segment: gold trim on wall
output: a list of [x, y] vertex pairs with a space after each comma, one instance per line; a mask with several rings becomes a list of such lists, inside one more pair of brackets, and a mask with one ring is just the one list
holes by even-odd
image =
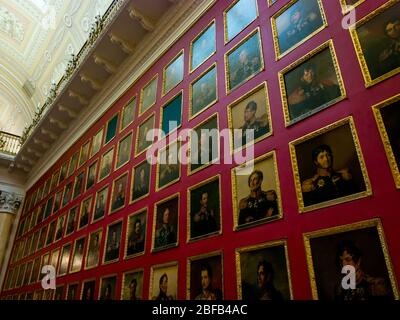
[[386, 244], [383, 226], [380, 218], [376, 218], [372, 219], [333, 227], [310, 232], [303, 233], [303, 238], [306, 254], [309, 277], [312, 293], [313, 300], [318, 300], [318, 294], [313, 261], [310, 239], [322, 237], [342, 233], [363, 229], [374, 227], [376, 227], [385, 261], [392, 290], [395, 299], [399, 300], [400, 298], [390, 256], [387, 244]]

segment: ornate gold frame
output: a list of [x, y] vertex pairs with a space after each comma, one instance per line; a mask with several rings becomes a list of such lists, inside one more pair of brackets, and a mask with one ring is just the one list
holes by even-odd
[[[123, 259], [126, 260], [134, 258], [145, 254], [146, 250], [147, 240], [147, 235], [148, 215], [148, 208], [147, 206], [134, 212], [128, 215], [127, 219], [127, 223], [125, 233], [124, 254], [124, 255]], [[130, 220], [132, 217], [144, 213], [145, 213], [145, 220], [146, 226], [144, 230], [144, 248], [143, 252], [137, 253], [138, 254], [127, 255], [128, 242], [129, 230]]]
[[[141, 88], [140, 92], [139, 105], [139, 112], [138, 116], [140, 116], [147, 111], [153, 107], [157, 102], [158, 81], [158, 78], [159, 74], [157, 73]], [[155, 80], [156, 82], [156, 86], [155, 91], [156, 93], [155, 100], [151, 105], [147, 107], [145, 111], [142, 110], [143, 104], [143, 96], [144, 90]]]
[[[105, 200], [104, 211], [104, 216], [98, 219], [94, 220], [94, 213], [93, 214], [91, 219], [90, 224], [93, 224], [101, 220], [105, 217], [108, 216], [108, 203], [107, 205], [109, 198], [109, 191], [107, 190], [107, 195]], [[95, 199], [93, 207], [93, 213], [95, 210], [97, 200], [99, 193], [101, 193], [106, 189], [109, 189], [109, 185], [108, 184], [104, 186], [99, 190], [96, 193]]]
[[[102, 239], [103, 233], [103, 228], [101, 227], [94, 231], [89, 234], [88, 239], [87, 247], [85, 251], [85, 262], [83, 265], [83, 270], [89, 270], [95, 268], [99, 265], [100, 261], [101, 251], [102, 245], [101, 245], [103, 238]], [[92, 237], [93, 236], [98, 233], [99, 233], [99, 255], [97, 263], [95, 265], [89, 266], [87, 264], [89, 253], [90, 248], [90, 244]]]
[[272, 0], [267, 0], [268, 7], [270, 7], [278, 1], [279, 0], [275, 0], [275, 3], [272, 3]]
[[[113, 141], [118, 134], [118, 129], [120, 125], [120, 120], [119, 111], [117, 111], [108, 119], [106, 124], [105, 125], [105, 135], [104, 133], [103, 138], [102, 145], [104, 146], [108, 145], [111, 141]], [[108, 142], [106, 142], [107, 134], [108, 129], [110, 121], [113, 119], [114, 119], [115, 115], [117, 118], [117, 122], [115, 134]]]
[[242, 291], [241, 278], [242, 280], [241, 271], [241, 254], [270, 248], [283, 246], [285, 254], [286, 266], [288, 278], [288, 283], [290, 295], [290, 299], [293, 300], [293, 292], [291, 275], [288, 251], [287, 239], [282, 239], [280, 240], [275, 240], [267, 242], [249, 246], [238, 248], [235, 251], [236, 272], [237, 286], [237, 296], [238, 300], [242, 300]]
[[218, 112], [213, 114], [212, 115], [201, 122], [194, 127], [193, 128], [191, 133], [189, 137], [188, 151], [187, 153], [189, 161], [188, 160], [187, 169], [187, 175], [189, 176], [202, 170], [220, 161], [221, 156], [220, 152], [221, 152], [220, 144], [220, 140], [218, 138], [218, 157], [214, 160], [209, 161], [209, 163], [203, 164], [198, 168], [192, 171], [191, 168], [191, 147], [192, 133], [194, 132], [200, 127], [206, 123], [210, 121], [215, 117], [216, 117], [217, 123], [217, 128], [216, 128], [219, 132], [219, 114]]
[[373, 227], [375, 227], [379, 236], [381, 247], [384, 257], [392, 290], [393, 290], [393, 294], [396, 300], [400, 299], [399, 293], [397, 287], [396, 278], [393, 270], [388, 248], [386, 242], [382, 223], [379, 217], [378, 218], [362, 221], [344, 225], [332, 227], [310, 232], [303, 233], [303, 238], [306, 254], [309, 276], [313, 299], [318, 300], [317, 284], [316, 284], [314, 268], [310, 239], [358, 230]]
[[[68, 173], [69, 160], [67, 160], [61, 165], [60, 169], [60, 173], [59, 178], [57, 184], [58, 185], [65, 180]], [[61, 173], [64, 167], [66, 167], [65, 171], [65, 175], [63, 180], [61, 181], [60, 182], [61, 177]]]
[[[293, 141], [289, 142], [289, 146], [293, 171], [294, 175], [294, 180], [299, 210], [299, 213], [303, 213], [351, 201], [363, 198], [372, 195], [372, 191], [370, 182], [363, 156], [354, 121], [352, 116], [349, 116], [334, 123], [310, 133]], [[358, 193], [312, 205], [305, 207], [302, 194], [301, 184], [296, 153], [296, 146], [306, 141], [331, 131], [347, 124], [350, 128], [355, 148], [358, 158], [365, 185], [366, 190]]]
[[[268, 137], [273, 135], [273, 131], [272, 120], [270, 112], [270, 106], [268, 90], [268, 86], [266, 80], [232, 102], [227, 106], [228, 122], [228, 126], [231, 131], [230, 137], [229, 135], [230, 151], [231, 155], [248, 147], [254, 145], [260, 141], [265, 139]], [[266, 100], [266, 113], [268, 120], [270, 131], [264, 135], [245, 145], [240, 148], [234, 149], [233, 124], [232, 109], [237, 105], [259, 91], [264, 89]]]
[[[58, 182], [60, 174], [60, 170], [56, 170], [52, 175], [52, 176], [50, 184], [50, 192], [54, 191], [57, 187], [58, 186]], [[30, 197], [29, 210], [27, 211], [30, 211], [32, 207], [33, 203], [31, 203], [33, 199], [33, 197]], [[67, 174], [68, 176], [69, 165], [68, 163], [68, 167]], [[67, 178], [68, 177], [65, 177], [65, 181]], [[53, 178], [55, 182], [53, 183]]]
[[[72, 155], [70, 159], [68, 168], [67, 175], [65, 178], [65, 180], [72, 176], [77, 169], [78, 164], [79, 156], [80, 151], [77, 151]], [[74, 158], [76, 159], [75, 162], [76, 160], [74, 167], [72, 171], [70, 173], [72, 163]]]
[[118, 291], [116, 289], [117, 289], [118, 281], [118, 273], [113, 273], [111, 274], [105, 275], [101, 277], [100, 277], [99, 281], [98, 294], [97, 300], [101, 300], [102, 286], [104, 279], [114, 278], [115, 276], [116, 280], [115, 285], [115, 295], [114, 300], [116, 300], [116, 298]]
[[[116, 150], [116, 153], [114, 165], [114, 171], [115, 171], [121, 168], [125, 165], [130, 162], [131, 158], [132, 151], [133, 135], [133, 130], [131, 130], [125, 134], [118, 142]], [[118, 166], [118, 159], [120, 152], [119, 147], [120, 149], [120, 145], [130, 134], [131, 136], [131, 142], [129, 145], [129, 153], [128, 160]]]
[[358, 59], [365, 83], [365, 87], [368, 88], [389, 78], [399, 73], [400, 73], [400, 67], [397, 68], [375, 79], [372, 79], [368, 67], [357, 33], [357, 29], [391, 7], [399, 3], [398, 0], [389, 0], [377, 9], [373, 11], [363, 18], [356, 23], [355, 25], [351, 26], [349, 30], [353, 43]]
[[[55, 219], [48, 223], [48, 227], [49, 226], [47, 229], [45, 241], [43, 248], [46, 248], [54, 244], [54, 239], [56, 230], [57, 218], [55, 218]], [[54, 229], [54, 233], [51, 237], [51, 239], [50, 243], [47, 243], [48, 238], [51, 230], [51, 225], [53, 224], [55, 225]], [[25, 245], [27, 243], [26, 241]]]
[[[161, 139], [165, 139], [166, 137], [172, 133], [177, 131], [182, 125], [183, 115], [183, 109], [184, 99], [183, 101], [184, 95], [184, 90], [182, 89], [172, 97], [167, 100], [160, 108], [159, 128], [161, 131], [163, 127], [162, 125], [163, 123], [163, 112], [165, 107], [176, 98], [180, 95], [182, 95], [181, 111], [180, 118], [180, 124], [174, 129], [164, 136], [161, 137]], [[154, 135], [153, 138], [154, 140]]]
[[[121, 111], [121, 117], [119, 129], [119, 132], [121, 132], [125, 129], [131, 124], [135, 121], [137, 108], [137, 94], [135, 94], [123, 107]], [[122, 127], [123, 123], [123, 118], [125, 110], [134, 100], [136, 100], [134, 105], [134, 109], [133, 120], [130, 122], [124, 127]]]
[[[189, 47], [189, 74], [193, 73], [196, 70], [209, 59], [216, 53], [216, 49], [207, 57], [195, 68], [194, 69], [192, 63], [193, 49], [193, 45], [202, 35], [208, 31], [210, 27], [214, 24], [216, 29], [216, 19], [214, 18], [207, 26], [202, 29], [202, 31], [197, 34], [191, 41]], [[216, 31], [214, 34], [214, 42], [215, 48], [217, 47], [216, 38]]]
[[[137, 157], [143, 153], [151, 147], [151, 144], [147, 147], [139, 152], [138, 153], [137, 147], [138, 149], [139, 135], [140, 129], [142, 125], [148, 121], [151, 117], [154, 117], [153, 122], [153, 127], [150, 129], [155, 129], [155, 122], [156, 124], [155, 117], [155, 112], [151, 112], [139, 125], [137, 125], [135, 143], [135, 148], [134, 153], [135, 151], [135, 157]], [[154, 133], [153, 135], [153, 144], [154, 142]]]
[[[101, 150], [103, 144], [102, 144], [104, 136], [104, 126], [102, 126], [100, 130], [98, 130], [94, 136], [92, 138], [92, 143], [90, 147], [89, 154], [89, 159], [90, 159], [95, 155]], [[96, 135], [101, 135], [100, 139], [100, 143], [99, 150], [98, 150], [94, 153], [93, 154], [93, 149], [95, 138], [98, 136]]]
[[62, 287], [61, 298], [60, 300], [63, 300], [64, 299], [64, 295], [65, 291], [64, 293], [65, 289], [64, 291], [65, 284], [60, 284], [62, 285], [57, 285], [55, 290], [54, 291], [53, 299], [54, 301], [56, 296], [55, 295], [57, 291], [58, 288]]
[[[66, 231], [66, 229], [65, 231], [67, 224], [69, 210], [68, 212], [64, 212], [60, 215], [59, 215], [57, 219], [55, 232], [54, 237], [54, 242], [52, 243], [57, 243], [59, 241], [63, 238]], [[57, 232], [57, 228], [59, 221], [62, 216], [64, 216], [64, 223], [62, 227], [62, 231], [61, 238], [57, 240], [56, 238]]]
[[[218, 80], [217, 63], [215, 62], [192, 81], [189, 86], [189, 121], [193, 119], [218, 102]], [[216, 73], [215, 78], [215, 86], [216, 98], [207, 105], [200, 111], [194, 114], [192, 114], [193, 110], [193, 85], [199, 81], [200, 80], [214, 68]]]
[[[350, 11], [351, 10], [346, 10], [346, 6], [348, 5], [346, 2], [346, 0], [340, 0], [340, 3], [342, 8], [342, 12], [344, 15], [349, 13]], [[351, 5], [355, 8], [357, 7], [364, 2], [366, 1], [364, 0], [358, 0], [355, 4]]]
[[151, 170], [152, 166], [150, 164], [149, 171], [149, 182], [148, 180], [149, 191], [144, 195], [134, 200], [132, 200], [132, 196], [134, 189], [133, 191], [135, 184], [135, 170], [144, 163], [147, 162], [147, 159], [146, 159], [141, 162], [137, 164], [132, 168], [131, 181], [131, 185], [129, 189], [130, 190], [129, 195], [129, 204], [132, 204], [137, 202], [145, 198], [146, 197], [150, 194], [151, 186]]
[[[59, 211], [69, 204], [73, 199], [72, 200], [74, 186], [75, 178], [77, 177], [74, 177], [74, 178], [66, 183], [62, 191], [62, 194], [60, 206], [57, 211]], [[70, 192], [69, 190], [70, 196], [70, 197], [69, 201], [65, 204], [63, 204], [65, 195], [67, 191], [67, 187], [70, 185], [71, 185]]]
[[[261, 34], [260, 27], [257, 27], [245, 37], [237, 44], [229, 50], [224, 54], [225, 76], [225, 83], [226, 95], [228, 95], [234, 90], [242, 86], [251, 79], [255, 77], [265, 70], [264, 56], [262, 44]], [[246, 78], [239, 84], [232, 88], [229, 87], [229, 83], [230, 75], [229, 67], [228, 56], [246, 42], [252, 37], [258, 33], [258, 40], [260, 56], [260, 69], [255, 73], [251, 75]]]
[[[62, 246], [61, 250], [61, 254], [59, 258], [59, 263], [57, 271], [57, 276], [62, 276], [67, 275], [69, 271], [69, 267], [71, 258], [71, 252], [73, 248], [72, 246], [72, 242], [69, 242]], [[70, 246], [68, 258], [68, 263], [66, 268], [66, 272], [62, 274], [61, 275], [60, 271], [62, 264], [62, 260], [64, 251], [66, 247]]]
[[186, 276], [186, 299], [190, 301], [191, 287], [191, 283], [190, 279], [191, 277], [191, 264], [195, 261], [218, 256], [221, 258], [221, 285], [222, 297], [224, 297], [224, 267], [223, 250], [218, 250], [216, 251], [215, 251], [204, 254], [188, 257], [187, 260], [186, 267], [187, 265], [186, 271], [187, 269]]
[[400, 189], [400, 174], [399, 167], [396, 160], [389, 138], [384, 121], [381, 114], [381, 109], [385, 107], [393, 104], [400, 101], [400, 94], [391, 97], [373, 106], [372, 108], [379, 131], [385, 150], [386, 155], [390, 166], [395, 183], [397, 189]]
[[75, 227], [74, 229], [71, 233], [67, 234], [67, 230], [68, 226], [70, 212], [74, 209], [76, 208], [76, 224], [77, 226], [79, 222], [80, 208], [80, 204], [78, 204], [70, 208], [66, 214], [67, 215], [67, 219], [65, 228], [63, 236], [64, 238], [71, 235], [75, 232]]
[[[179, 139], [175, 139], [175, 140], [171, 142], [167, 145], [159, 149], [157, 155], [156, 176], [156, 192], [163, 189], [167, 188], [167, 187], [172, 185], [177, 182], [180, 181], [181, 175], [181, 147], [182, 143]], [[178, 163], [179, 177], [165, 185], [160, 188], [159, 185], [159, 178], [160, 168], [159, 157], [160, 153], [165, 151], [167, 149], [172, 145], [175, 145], [173, 144], [177, 144], [178, 152], [177, 157]]]
[[[83, 298], [83, 295], [84, 285], [89, 282], [94, 282], [95, 284], [95, 290], [96, 288], [96, 278], [88, 278], [90, 279], [85, 279], [81, 284], [80, 293], [79, 297], [82, 302]], [[93, 294], [93, 298], [95, 298], [94, 293]]]
[[[80, 293], [79, 286], [79, 281], [75, 281], [67, 284], [65, 300], [68, 301], [77, 301], [79, 298], [79, 291]], [[73, 285], [77, 285], [77, 289], [75, 297], [73, 300], [68, 300], [69, 292], [71, 286], [75, 286]]]
[[306, 42], [311, 38], [317, 34], [328, 26], [328, 24], [323, 5], [321, 0], [317, 0], [323, 24], [316, 30], [299, 42], [284, 52], [282, 53], [280, 50], [278, 38], [278, 32], [276, 24], [276, 20], [278, 16], [280, 16], [288, 9], [297, 2], [300, 0], [292, 0], [283, 7], [271, 17], [271, 24], [273, 36], [273, 40], [275, 49], [276, 61], [278, 61], [282, 58]]
[[[87, 227], [90, 223], [91, 218], [93, 211], [94, 204], [93, 203], [93, 195], [91, 194], [84, 199], [83, 199], [79, 205], [79, 217], [77, 227], [77, 231], [79, 231]], [[90, 207], [88, 221], [87, 225], [84, 226], [80, 228], [80, 223], [83, 211], [83, 206], [86, 201], [87, 201], [90, 200]]]
[[[127, 171], [121, 174], [112, 181], [111, 195], [110, 196], [108, 215], [110, 215], [122, 209], [126, 206], [127, 199], [126, 199], [128, 194], [127, 190], [129, 190], [129, 176], [128, 178], [129, 171]], [[124, 177], [125, 176], [126, 176], [126, 180], [125, 193], [124, 205], [123, 206], [116, 209], [112, 210], [112, 206], [113, 194], [115, 190], [115, 184], [117, 180], [119, 180]]]
[[[215, 236], [221, 235], [223, 230], [222, 215], [222, 203], [221, 180], [221, 173], [211, 177], [198, 183], [191, 186], [187, 189], [187, 243], [196, 241]], [[217, 231], [193, 238], [191, 238], [190, 225], [191, 227], [191, 192], [196, 189], [209, 183], [216, 181], [218, 179], [219, 201], [219, 217], [220, 229]]]
[[[84, 255], [86, 251], [87, 242], [86, 239], [86, 235], [81, 236], [81, 237], [74, 239], [74, 244], [72, 252], [72, 261], [69, 266], [69, 274], [77, 273], [78, 272], [82, 271], [83, 267], [84, 263], [85, 264], [84, 260], [86, 260]], [[73, 267], [74, 257], [76, 250], [76, 245], [79, 240], [81, 240], [84, 239], [84, 242], [82, 256], [82, 261], [79, 269], [74, 270]]]
[[[78, 169], [82, 167], [85, 163], [85, 162], [89, 160], [89, 155], [91, 144], [91, 138], [89, 138], [81, 147], [80, 149], [78, 163], [77, 167]], [[81, 163], [82, 158], [82, 154], [83, 150], [87, 145], [87, 159], [83, 162]]]
[[[176, 193], [171, 195], [159, 201], [154, 204], [153, 215], [152, 237], [151, 250], [152, 253], [159, 252], [176, 247], [178, 247], [179, 243], [179, 238], [180, 234], [179, 229], [180, 223], [179, 218], [180, 220], [180, 193], [178, 192]], [[176, 198], [178, 199], [177, 212], [177, 222], [176, 231], [177, 239], [176, 243], [172, 243], [160, 248], [154, 248], [155, 242], [155, 238], [157, 222], [157, 207], [171, 200], [175, 199]]]
[[[179, 278], [179, 262], [177, 261], [173, 261], [165, 263], [162, 264], [152, 265], [150, 269], [149, 288], [149, 300], [152, 300], [152, 295], [154, 283], [154, 270], [168, 267], [176, 266], [177, 271], [177, 275]], [[178, 297], [179, 289], [178, 291], [179, 287], [177, 283], [177, 295]], [[177, 300], [179, 300], [178, 298], [177, 296]]]
[[235, 0], [224, 10], [223, 14], [224, 30], [224, 43], [225, 45], [234, 39], [244, 30], [251, 24], [259, 18], [259, 12], [257, 0], [254, 0], [255, 5], [256, 9], [256, 15], [255, 19], [250, 22], [240, 31], [231, 39], [228, 39], [227, 17], [228, 10], [229, 11], [241, 0]]
[[[283, 212], [280, 183], [276, 156], [276, 152], [277, 151], [273, 150], [257, 157], [253, 160], [232, 168], [231, 171], [232, 196], [233, 216], [233, 231], [237, 231], [249, 228], [271, 222], [277, 221], [283, 218]], [[239, 226], [238, 224], [239, 216], [237, 202], [238, 201], [237, 194], [237, 184], [235, 170], [241, 168], [243, 168], [252, 163], [255, 165], [256, 163], [261, 162], [272, 157], [274, 166], [274, 176], [276, 188], [275, 192], [276, 191], [278, 198], [277, 202], [279, 210], [279, 215], [265, 218]]]
[[[74, 179], [72, 191], [71, 198], [69, 202], [73, 201], [81, 196], [85, 191], [85, 184], [86, 182], [85, 177], [87, 176], [86, 169], [85, 167], [84, 169], [75, 176]], [[79, 174], [83, 174], [82, 181], [81, 189], [79, 193], [76, 197], [74, 197], [76, 188], [76, 183], [77, 185], [78, 177], [81, 175]], [[65, 204], [68, 205], [68, 204], [69, 203]]]
[[[88, 168], [85, 181], [85, 185], [84, 192], [85, 192], [91, 188], [97, 183], [99, 167], [99, 160], [97, 159], [94, 161], [89, 165], [88, 164]], [[89, 177], [90, 169], [93, 166], [95, 166], [95, 174], [94, 181], [93, 185], [89, 188], [87, 188], [87, 182]]]
[[[333, 42], [334, 41], [330, 39], [318, 47], [285, 68], [278, 73], [279, 78], [282, 104], [284, 113], [285, 123], [285, 127], [287, 127], [303, 120], [317, 113], [330, 107], [346, 98], [347, 96], [345, 87]], [[336, 76], [338, 80], [338, 84], [341, 92], [341, 96], [309, 112], [304, 114], [296, 119], [290, 119], [289, 107], [287, 99], [288, 97], [285, 81], [285, 75], [302, 64], [309, 60], [313, 58], [324, 51], [325, 49], [329, 49], [335, 71]]]
[[[98, 173], [97, 175], [98, 181], [97, 181], [98, 183], [110, 176], [110, 175], [113, 171], [113, 164], [114, 160], [115, 152], [114, 146], [113, 146], [106, 151], [100, 156]], [[112, 152], [110, 168], [110, 172], [106, 175], [107, 176], [101, 177], [101, 172], [103, 160], [104, 158], [109, 152]]]
[[[184, 59], [185, 59], [184, 53], [184, 49], [181, 49], [168, 63], [163, 69], [162, 74], [162, 94], [161, 92], [162, 97], [164, 96], [178, 86], [183, 81], [185, 74], [185, 69], [184, 65], [185, 63]], [[182, 64], [183, 62], [182, 69], [182, 79], [171, 88], [167, 91], [165, 91], [166, 74], [166, 70], [177, 60], [179, 59], [182, 54], [183, 59]]]
[[[120, 300], [126, 301], [128, 300], [123, 299], [124, 285], [126, 276], [130, 274], [136, 273], [140, 273], [140, 271], [143, 275], [142, 278], [142, 282], [143, 282], [144, 278], [144, 268], [138, 268], [136, 269], [124, 272], [123, 273], [122, 278], [121, 289], [120, 296]], [[144, 287], [143, 283], [142, 284], [142, 301], [144, 297], [143, 293], [143, 289]]]
[[[111, 223], [107, 225], [106, 234], [104, 241], [103, 254], [102, 261], [101, 265], [106, 265], [114, 263], [120, 261], [121, 249], [122, 242], [123, 226], [123, 218], [119, 218], [121, 219], [116, 220]], [[108, 236], [109, 231], [110, 227], [111, 227], [115, 225], [119, 223], [121, 223], [121, 229], [119, 251], [118, 258], [106, 262], [105, 259], [106, 255], [106, 251]]]

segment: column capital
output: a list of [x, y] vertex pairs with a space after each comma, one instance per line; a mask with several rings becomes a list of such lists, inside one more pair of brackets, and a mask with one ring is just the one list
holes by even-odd
[[0, 189], [0, 213], [6, 213], [17, 214], [18, 210], [22, 203], [24, 196], [20, 194], [13, 192], [7, 191]]

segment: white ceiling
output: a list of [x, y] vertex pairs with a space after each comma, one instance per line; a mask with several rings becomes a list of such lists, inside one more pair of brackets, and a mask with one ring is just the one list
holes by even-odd
[[63, 74], [72, 53], [78, 53], [88, 36], [96, 15], [103, 15], [113, 0], [0, 0], [0, 130], [21, 135], [25, 126], [31, 123], [36, 108], [42, 106], [49, 92], [52, 83], [57, 83]]

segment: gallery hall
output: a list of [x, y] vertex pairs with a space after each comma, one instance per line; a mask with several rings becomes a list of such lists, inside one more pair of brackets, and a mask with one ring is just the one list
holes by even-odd
[[[154, 306], [153, 315], [169, 314], [190, 301], [199, 301], [202, 314], [245, 314], [261, 300], [297, 303], [309, 300], [329, 301], [399, 301], [400, 261], [400, 125], [400, 0], [0, 0], [0, 307], [15, 300], [31, 300], [96, 301], [142, 300], [134, 306]], [[194, 310], [184, 308], [174, 317], [195, 317]]]

